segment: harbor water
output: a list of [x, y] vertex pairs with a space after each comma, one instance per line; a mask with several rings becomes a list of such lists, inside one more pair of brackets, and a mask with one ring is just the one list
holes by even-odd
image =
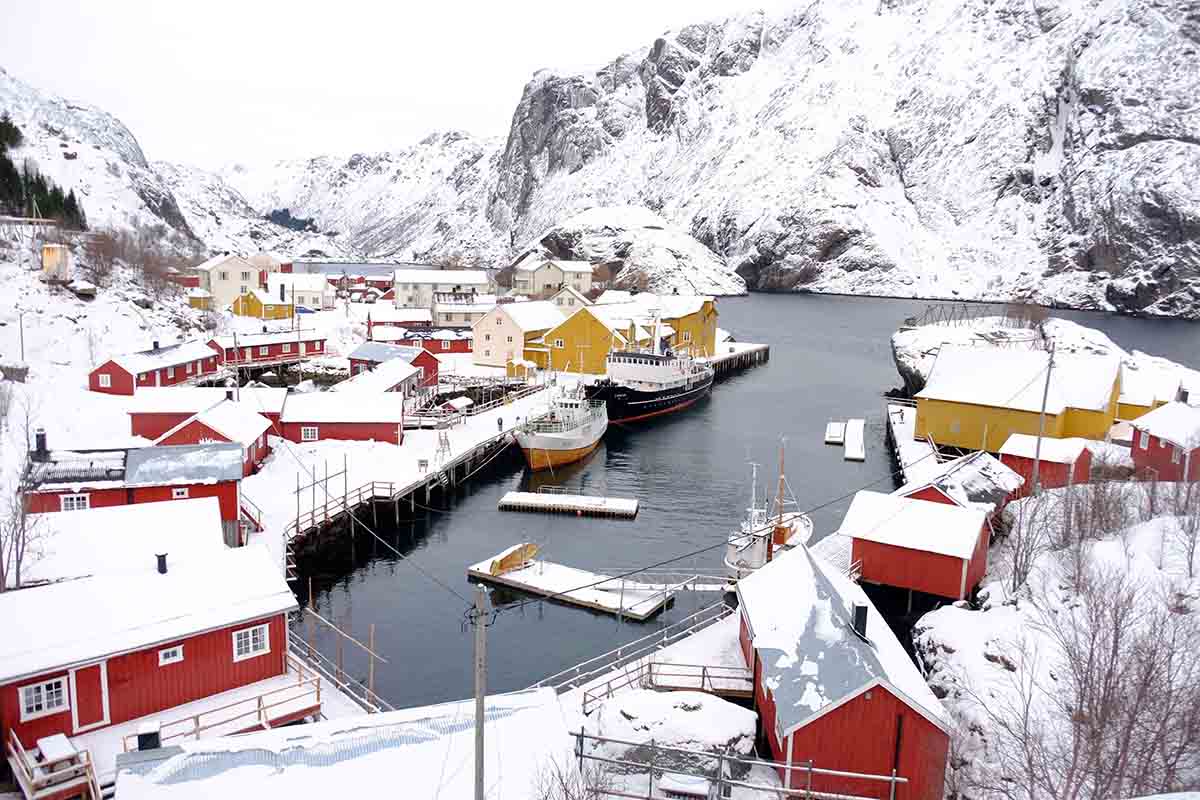
[[[376, 649], [389, 663], [376, 667], [376, 690], [397, 708], [463, 698], [472, 694], [471, 635], [462, 624], [472, 589], [465, 576], [467, 567], [519, 542], [535, 542], [546, 559], [597, 572], [639, 566], [696, 553], [669, 566], [673, 571], [718, 574], [726, 535], [743, 518], [749, 499], [750, 462], [759, 464], [759, 494], [774, 496], [781, 437], [786, 441], [786, 476], [800, 510], [811, 510], [817, 540], [835, 529], [856, 489], [892, 489], [892, 463], [884, 441], [883, 392], [901, 385], [892, 360], [890, 336], [906, 317], [918, 315], [930, 304], [923, 301], [798, 295], [756, 295], [719, 300], [720, 324], [742, 340], [771, 344], [771, 360], [717, 384], [710, 398], [681, 413], [641, 423], [612, 426], [599, 450], [583, 463], [531, 477], [515, 447], [459, 490], [395, 524], [389, 512], [380, 514], [376, 532], [421, 568], [403, 562], [385, 546], [362, 532], [301, 561], [298, 594], [307, 603], [310, 578], [317, 611], [365, 642], [369, 624], [375, 624]], [[521, 595], [494, 590], [491, 600], [502, 610], [489, 630], [489, 692], [517, 689], [674, 622], [720, 597], [710, 593], [681, 594], [673, 607], [653, 621], [636, 623], [549, 602], [520, 603]], [[1053, 312], [1108, 333], [1119, 344], [1200, 367], [1200, 325], [1075, 312]], [[635, 498], [641, 502], [637, 519], [625, 520], [499, 512], [496, 503], [509, 490], [536, 490], [542, 484], [560, 485], [573, 493]], [[843, 461], [841, 448], [822, 444], [826, 422], [859, 417], [866, 419], [866, 460]], [[350, 647], [344, 656], [349, 673], [365, 678], [366, 664]], [[318, 647], [335, 658], [333, 637], [317, 634]], [[433, 582], [422, 570], [448, 585], [458, 596]]]

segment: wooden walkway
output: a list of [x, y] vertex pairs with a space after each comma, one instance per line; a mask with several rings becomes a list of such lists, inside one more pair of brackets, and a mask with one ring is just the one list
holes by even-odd
[[765, 344], [758, 344], [734, 342], [725, 342], [717, 345], [718, 352], [715, 356], [705, 357], [700, 359], [713, 367], [715, 372], [715, 379], [720, 380], [731, 374], [753, 366], [767, 362], [770, 358], [770, 346]]
[[498, 509], [502, 511], [518, 511], [573, 514], [581, 516], [610, 517], [631, 519], [637, 516], [640, 502], [636, 499], [614, 498], [569, 494], [509, 491], [498, 502]]

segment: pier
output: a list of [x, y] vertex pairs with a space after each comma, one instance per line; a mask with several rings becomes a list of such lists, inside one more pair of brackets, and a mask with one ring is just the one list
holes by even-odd
[[531, 492], [509, 491], [498, 502], [498, 509], [502, 511], [515, 511], [574, 514], [580, 516], [605, 517], [631, 519], [636, 517], [639, 507], [638, 499], [613, 498], [540, 491], [536, 493]]
[[892, 447], [901, 475], [901, 483], [908, 483], [917, 479], [923, 471], [938, 465], [937, 451], [932, 441], [915, 439], [916, 419], [917, 408], [912, 400], [892, 399], [886, 404], [887, 436]]
[[735, 342], [724, 342], [717, 345], [717, 354], [699, 359], [713, 367], [716, 380], [721, 380], [734, 373], [762, 363], [766, 363], [770, 358], [770, 346], [766, 344], [759, 344]]

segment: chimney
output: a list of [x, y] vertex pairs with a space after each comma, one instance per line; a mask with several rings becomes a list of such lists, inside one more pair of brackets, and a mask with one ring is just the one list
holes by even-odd
[[1189, 404], [1189, 390], [1181, 386], [1178, 391], [1178, 400], [1185, 404]]
[[157, 340], [153, 340], [152, 343], [152, 350], [156, 352], [159, 348], [159, 341]]
[[864, 604], [854, 603], [852, 607], [853, 613], [853, 626], [855, 633], [863, 639], [867, 639], [867, 606]]
[[267, 333], [267, 326], [264, 324], [262, 327], [262, 333]]
[[283, 303], [286, 299], [285, 292], [285, 285], [281, 282], [279, 285], [279, 300]]
[[167, 574], [168, 570], [167, 565], [167, 556], [166, 552], [161, 554], [156, 554], [157, 562], [157, 570], [159, 574]]
[[137, 751], [155, 750], [161, 747], [161, 725], [157, 720], [152, 720], [139, 725], [136, 732], [137, 738]]
[[45, 462], [49, 460], [49, 455], [47, 445], [47, 435], [44, 428], [38, 427], [35, 432], [35, 447], [32, 456], [32, 460], [39, 462]]
[[234, 401], [234, 390], [231, 388], [226, 388], [226, 401]]

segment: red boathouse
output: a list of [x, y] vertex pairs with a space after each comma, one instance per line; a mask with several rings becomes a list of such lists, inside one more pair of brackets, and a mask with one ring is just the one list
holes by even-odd
[[293, 442], [304, 443], [330, 439], [385, 442], [398, 445], [403, 442], [403, 395], [369, 392], [320, 392], [290, 396], [284, 410], [282, 421], [283, 437]]
[[150, 350], [114, 357], [97, 367], [89, 374], [88, 387], [91, 391], [122, 395], [133, 395], [137, 389], [152, 386], [172, 386], [188, 382], [216, 372], [221, 359], [203, 342], [194, 341], [162, 347], [156, 341]]
[[250, 411], [260, 414], [273, 424], [272, 433], [278, 435], [278, 423], [287, 395], [287, 388], [247, 386], [233, 389], [199, 387], [151, 388], [140, 390], [129, 404], [131, 434], [154, 440], [192, 416], [215, 405], [223, 400], [231, 398]]
[[1132, 457], [1138, 473], [1164, 481], [1200, 481], [1200, 408], [1180, 401], [1173, 401], [1149, 412], [1130, 422], [1136, 432], [1132, 449]]
[[892, 493], [899, 496], [983, 510], [989, 514], [989, 520], [993, 520], [1025, 482], [1020, 475], [986, 452], [976, 451], [947, 462], [931, 465], [919, 473], [920, 478], [901, 487]]
[[241, 446], [243, 455], [243, 475], [248, 476], [255, 473], [270, 451], [267, 436], [271, 423], [264, 417], [231, 400], [222, 400], [216, 405], [190, 417], [164, 433], [154, 441], [155, 446], [166, 445], [202, 444], [216, 442], [234, 443]]
[[[802, 546], [779, 555], [737, 584], [741, 649], [754, 680], [755, 703], [774, 761], [795, 765], [812, 761], [814, 768], [875, 776], [898, 776], [907, 782], [896, 785], [895, 800], [941, 800], [949, 747], [949, 724], [946, 712], [885, 621], [857, 584]], [[862, 778], [814, 774], [810, 788], [804, 771], [793, 771], [789, 785], [787, 771], [780, 770], [786, 788], [868, 797], [888, 797], [888, 783]]]
[[421, 386], [434, 386], [438, 384], [440, 362], [433, 354], [422, 348], [397, 345], [371, 341], [361, 343], [349, 356], [350, 362], [350, 373], [352, 377], [365, 370], [371, 369], [378, 365], [390, 360], [399, 358], [421, 370]]
[[210, 348], [220, 354], [223, 363], [230, 366], [266, 366], [298, 363], [312, 357], [324, 355], [326, 351], [326, 338], [314, 330], [288, 330], [282, 331], [216, 336], [207, 343]]
[[[1042, 437], [1040, 452], [1039, 483], [1041, 489], [1059, 488], [1090, 481], [1092, 454], [1085, 439], [1079, 438], [1054, 439], [1049, 437]], [[1012, 500], [1027, 496], [1033, 491], [1033, 476], [1038, 437], [1026, 434], [1011, 434], [999, 450], [999, 457], [1005, 465], [1025, 478], [1024, 486], [1015, 492]]]

